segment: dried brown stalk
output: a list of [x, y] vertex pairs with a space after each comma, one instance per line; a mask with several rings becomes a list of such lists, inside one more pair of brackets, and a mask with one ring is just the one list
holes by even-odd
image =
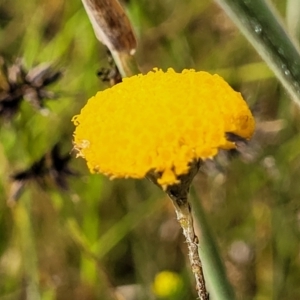
[[136, 40], [129, 20], [123, 9], [117, 0], [82, 0], [87, 13], [89, 17], [95, 32], [96, 37], [100, 41], [105, 45], [111, 50], [115, 50], [121, 52], [127, 52], [133, 54], [136, 48]]
[[83, 4], [94, 30], [96, 36], [98, 40], [108, 47], [122, 76], [123, 77], [130, 76], [140, 72], [133, 57], [132, 57], [135, 52], [137, 44], [130, 22], [122, 7], [117, 0], [82, 0]]

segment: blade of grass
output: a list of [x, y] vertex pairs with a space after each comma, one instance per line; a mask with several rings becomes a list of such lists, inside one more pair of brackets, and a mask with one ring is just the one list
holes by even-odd
[[275, 10], [270, 4], [263, 0], [216, 0], [236, 24], [246, 37], [252, 44], [255, 49], [266, 62], [286, 89], [293, 100], [300, 106], [300, 53], [295, 43], [284, 28], [282, 23]]
[[97, 242], [92, 245], [81, 229], [74, 219], [69, 219], [66, 224], [67, 230], [71, 236], [74, 241], [88, 254], [88, 256], [98, 260], [100, 260], [115, 246], [132, 230], [142, 221], [150, 214], [160, 208], [163, 202], [159, 197], [153, 197], [141, 203], [135, 210], [130, 212], [124, 216], [121, 220], [116, 223], [104, 234], [99, 238]]
[[19, 240], [22, 256], [22, 260], [24, 268], [24, 275], [26, 282], [26, 299], [39, 300], [41, 299], [39, 288], [38, 267], [37, 260], [37, 256], [35, 244], [35, 239], [33, 229], [33, 225], [31, 221], [31, 201], [30, 196], [27, 192], [22, 198], [20, 202], [12, 208], [12, 212], [19, 237], [18, 242]]

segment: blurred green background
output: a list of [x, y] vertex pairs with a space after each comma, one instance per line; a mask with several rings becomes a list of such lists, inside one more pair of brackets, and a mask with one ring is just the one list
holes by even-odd
[[[80, 1], [0, 0], [0, 54], [10, 66], [16, 59], [22, 57], [25, 69], [29, 70], [41, 63], [48, 62], [63, 72], [62, 78], [47, 88], [56, 94], [58, 98], [44, 101], [49, 113], [41, 113], [27, 101], [22, 101], [16, 113], [9, 119], [1, 117], [0, 122], [0, 299], [50, 300], [55, 299], [197, 299], [193, 281], [187, 260], [185, 244], [171, 203], [163, 193], [146, 180], [110, 180], [101, 175], [90, 175], [83, 159], [76, 159], [72, 149], [72, 116], [78, 113], [89, 97], [109, 86], [96, 75], [100, 69], [109, 67], [106, 49], [96, 39], [89, 21]], [[157, 66], [164, 69], [171, 67], [178, 71], [188, 67], [218, 73], [226, 79], [234, 89], [241, 92], [253, 111], [257, 121], [257, 131], [252, 141], [237, 154], [223, 152], [212, 162], [205, 164], [193, 182], [204, 209], [228, 276], [238, 299], [300, 299], [300, 254], [299, 247], [300, 225], [300, 165], [299, 108], [293, 104], [279, 82], [233, 23], [213, 1], [127, 0], [124, 4], [132, 22], [138, 39], [137, 60], [143, 73]], [[73, 176], [61, 172], [69, 187], [61, 189], [53, 179], [59, 170], [50, 165], [51, 172], [46, 176], [32, 176], [25, 181], [13, 180], [13, 176], [27, 169], [43, 157], [49, 158], [49, 152], [57, 143], [62, 156], [72, 155], [67, 165], [77, 175]], [[287, 1], [273, 1], [283, 19], [287, 17]], [[23, 189], [18, 197], [14, 197], [13, 191], [24, 183]], [[0, 80], [2, 90], [5, 85], [3, 71]]]

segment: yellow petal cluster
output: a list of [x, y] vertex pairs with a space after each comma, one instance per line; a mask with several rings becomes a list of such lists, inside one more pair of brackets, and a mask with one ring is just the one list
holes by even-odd
[[215, 156], [220, 148], [227, 149], [234, 148], [236, 144], [226, 141], [225, 133], [230, 132], [247, 139], [252, 136], [254, 129], [254, 119], [246, 103], [239, 93], [235, 92], [220, 76], [192, 70], [185, 70], [181, 73], [177, 73], [171, 68], [166, 72], [156, 69], [145, 75], [140, 74], [132, 77], [123, 79], [123, 82], [98, 93], [92, 97], [78, 115], [72, 119], [76, 127], [74, 134], [74, 144], [80, 155], [86, 159], [89, 169], [93, 172], [100, 172], [112, 177], [125, 177], [142, 178], [151, 170], [162, 174], [158, 182], [164, 186], [178, 183], [177, 176], [187, 173], [189, 163], [195, 159], [206, 159]]

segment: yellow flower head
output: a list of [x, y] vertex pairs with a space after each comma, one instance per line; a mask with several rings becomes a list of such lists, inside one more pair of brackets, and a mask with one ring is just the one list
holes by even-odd
[[254, 130], [254, 120], [248, 106], [239, 93], [235, 92], [221, 77], [204, 72], [196, 72], [192, 70], [185, 70], [181, 73], [176, 73], [172, 68], [165, 72], [156, 69], [145, 75], [139, 75], [123, 79], [123, 82], [98, 93], [92, 97], [78, 115], [72, 119], [76, 127], [74, 134], [75, 149], [79, 151], [79, 155], [86, 159], [89, 169], [93, 172], [100, 172], [112, 177], [125, 177], [142, 178], [150, 171], [154, 171], [162, 175], [158, 181], [162, 186], [178, 183], [177, 177], [188, 172], [189, 164], [196, 159], [207, 159], [216, 155], [219, 148], [226, 149], [234, 148], [235, 144], [226, 140], [225, 134], [229, 132], [249, 140]]
[[156, 275], [153, 284], [153, 290], [156, 296], [160, 298], [170, 298], [170, 299], [175, 296], [182, 290], [183, 286], [183, 282], [181, 278], [177, 273], [169, 271], [162, 271]]

